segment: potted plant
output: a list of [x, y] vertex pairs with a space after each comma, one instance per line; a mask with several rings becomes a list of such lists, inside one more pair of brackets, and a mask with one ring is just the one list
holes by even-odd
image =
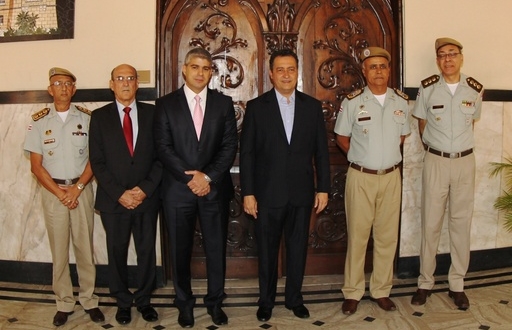
[[505, 189], [503, 194], [496, 199], [494, 206], [497, 210], [504, 212], [504, 226], [510, 233], [512, 230], [512, 158], [505, 158], [505, 162], [491, 162], [492, 170], [490, 174], [491, 177], [496, 176], [503, 172], [503, 176]]

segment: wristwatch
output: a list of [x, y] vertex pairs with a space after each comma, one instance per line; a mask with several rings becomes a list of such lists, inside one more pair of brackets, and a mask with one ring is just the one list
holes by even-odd
[[77, 189], [79, 190], [83, 190], [85, 185], [82, 183], [77, 183]]
[[207, 182], [210, 183], [212, 182], [212, 179], [206, 174], [204, 174], [204, 177]]

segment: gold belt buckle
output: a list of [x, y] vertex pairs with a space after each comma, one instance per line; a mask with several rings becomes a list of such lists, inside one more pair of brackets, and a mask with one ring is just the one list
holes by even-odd
[[453, 158], [451, 159], [455, 158], [458, 158], [459, 157], [459, 153], [450, 153], [449, 158]]
[[65, 185], [72, 185], [72, 179], [65, 179]]
[[377, 175], [382, 175], [386, 174], [386, 170], [382, 169], [378, 169], [380, 170], [377, 170]]

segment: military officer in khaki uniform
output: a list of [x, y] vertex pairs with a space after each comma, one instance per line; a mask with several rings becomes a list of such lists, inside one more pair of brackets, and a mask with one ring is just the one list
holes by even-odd
[[348, 171], [345, 192], [345, 201], [348, 241], [344, 285], [342, 289], [345, 299], [342, 306], [343, 313], [349, 315], [356, 312], [357, 306], [365, 291], [365, 279], [364, 268], [366, 249], [370, 234], [373, 230], [374, 249], [373, 268], [369, 286], [370, 295], [380, 308], [387, 311], [397, 310], [395, 304], [388, 298], [392, 287], [393, 265], [397, 244], [401, 194], [401, 175], [398, 167], [402, 159], [400, 146], [410, 131], [407, 96], [399, 90], [387, 88], [390, 72], [390, 54], [384, 49], [377, 47], [368, 47], [361, 52], [362, 70], [367, 82], [367, 87], [349, 94], [343, 101], [334, 129], [338, 146], [345, 152], [350, 163]]
[[75, 302], [69, 268], [69, 245], [71, 240], [73, 245], [79, 280], [79, 302], [94, 322], [104, 322], [104, 316], [98, 307], [98, 297], [94, 294], [96, 271], [93, 256], [92, 236], [93, 232], [93, 189], [90, 183], [92, 172], [88, 159], [88, 138], [90, 111], [84, 108], [71, 105], [71, 99], [76, 91], [76, 78], [70, 71], [60, 68], [52, 68], [49, 72], [49, 83], [48, 91], [55, 101], [49, 106], [32, 115], [32, 120], [28, 128], [24, 148], [30, 157], [31, 170], [39, 182], [45, 189], [41, 190], [44, 215], [53, 261], [53, 288], [56, 298], [57, 310], [52, 323], [57, 326], [63, 325], [74, 310]]
[[474, 202], [475, 168], [473, 125], [475, 120], [480, 119], [483, 90], [482, 84], [460, 72], [463, 63], [462, 44], [456, 40], [449, 38], [438, 38], [435, 43], [437, 63], [442, 75], [434, 75], [422, 81], [412, 115], [419, 119], [419, 129], [426, 151], [424, 161], [422, 185], [422, 234], [420, 254], [420, 275], [418, 281], [418, 289], [410, 301], [414, 305], [422, 305], [426, 303], [427, 297], [434, 285], [434, 272], [436, 268], [436, 256], [447, 202], [449, 199], [449, 226], [451, 265], [448, 276], [449, 284], [449, 295], [460, 309], [469, 308], [469, 301], [464, 292], [464, 278], [469, 265], [470, 253], [470, 233]]

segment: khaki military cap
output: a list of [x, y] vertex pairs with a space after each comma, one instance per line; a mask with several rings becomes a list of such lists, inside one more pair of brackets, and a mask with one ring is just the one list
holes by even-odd
[[57, 75], [63, 75], [71, 77], [73, 81], [76, 81], [76, 77], [68, 70], [63, 68], [55, 67], [54, 67], [49, 70], [49, 78], [50, 80], [52, 76]]
[[437, 53], [438, 49], [446, 45], [454, 45], [461, 49], [463, 48], [462, 44], [456, 40], [451, 38], [446, 37], [440, 38], [436, 39], [435, 44], [435, 49]]
[[385, 58], [389, 61], [387, 62], [391, 61], [391, 57], [389, 53], [384, 49], [379, 47], [368, 47], [362, 50], [360, 57], [362, 62], [368, 58], [373, 57], [383, 57]]

